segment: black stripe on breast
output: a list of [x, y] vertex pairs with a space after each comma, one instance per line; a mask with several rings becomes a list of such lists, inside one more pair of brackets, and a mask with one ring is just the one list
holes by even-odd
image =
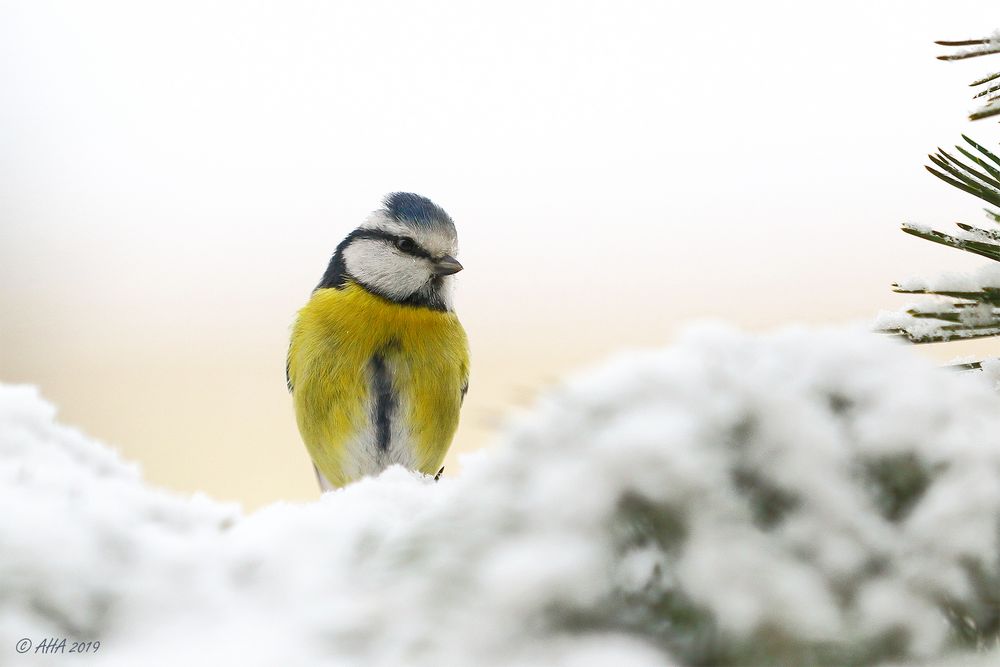
[[391, 377], [384, 357], [380, 354], [376, 354], [370, 361], [372, 372], [372, 392], [374, 400], [374, 422], [376, 437], [376, 445], [380, 451], [388, 451], [390, 443], [392, 428], [392, 419], [397, 401], [392, 386]]

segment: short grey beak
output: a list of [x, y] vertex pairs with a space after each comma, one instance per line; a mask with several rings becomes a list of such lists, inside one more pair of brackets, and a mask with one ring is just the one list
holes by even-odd
[[433, 272], [437, 275], [441, 275], [442, 276], [454, 274], [462, 270], [463, 266], [453, 257], [447, 255], [438, 259], [434, 260]]

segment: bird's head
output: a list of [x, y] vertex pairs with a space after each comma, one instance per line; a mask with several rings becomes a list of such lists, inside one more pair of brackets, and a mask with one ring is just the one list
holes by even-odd
[[457, 252], [457, 236], [454, 224], [446, 212], [425, 197], [409, 193], [392, 193], [385, 198], [383, 208], [374, 212], [341, 242], [319, 287], [341, 287], [348, 281], [356, 282], [369, 291], [396, 302], [428, 307], [439, 310], [452, 310], [448, 277], [464, 268], [454, 257]]

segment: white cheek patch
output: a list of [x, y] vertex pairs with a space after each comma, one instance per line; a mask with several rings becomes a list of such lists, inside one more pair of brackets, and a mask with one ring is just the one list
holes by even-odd
[[373, 239], [356, 239], [344, 249], [343, 256], [348, 272], [361, 283], [391, 298], [402, 300], [412, 295], [428, 283], [432, 276], [431, 268], [427, 260], [401, 253], [384, 241]]

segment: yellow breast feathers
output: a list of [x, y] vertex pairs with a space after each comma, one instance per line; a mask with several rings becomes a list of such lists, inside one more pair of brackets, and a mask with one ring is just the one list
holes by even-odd
[[469, 356], [465, 332], [454, 313], [394, 303], [349, 282], [343, 289], [317, 289], [295, 322], [288, 357], [288, 378], [300, 431], [318, 471], [334, 486], [338, 487], [366, 475], [375, 474], [394, 462], [431, 475], [438, 471], [453, 437], [468, 378]]

